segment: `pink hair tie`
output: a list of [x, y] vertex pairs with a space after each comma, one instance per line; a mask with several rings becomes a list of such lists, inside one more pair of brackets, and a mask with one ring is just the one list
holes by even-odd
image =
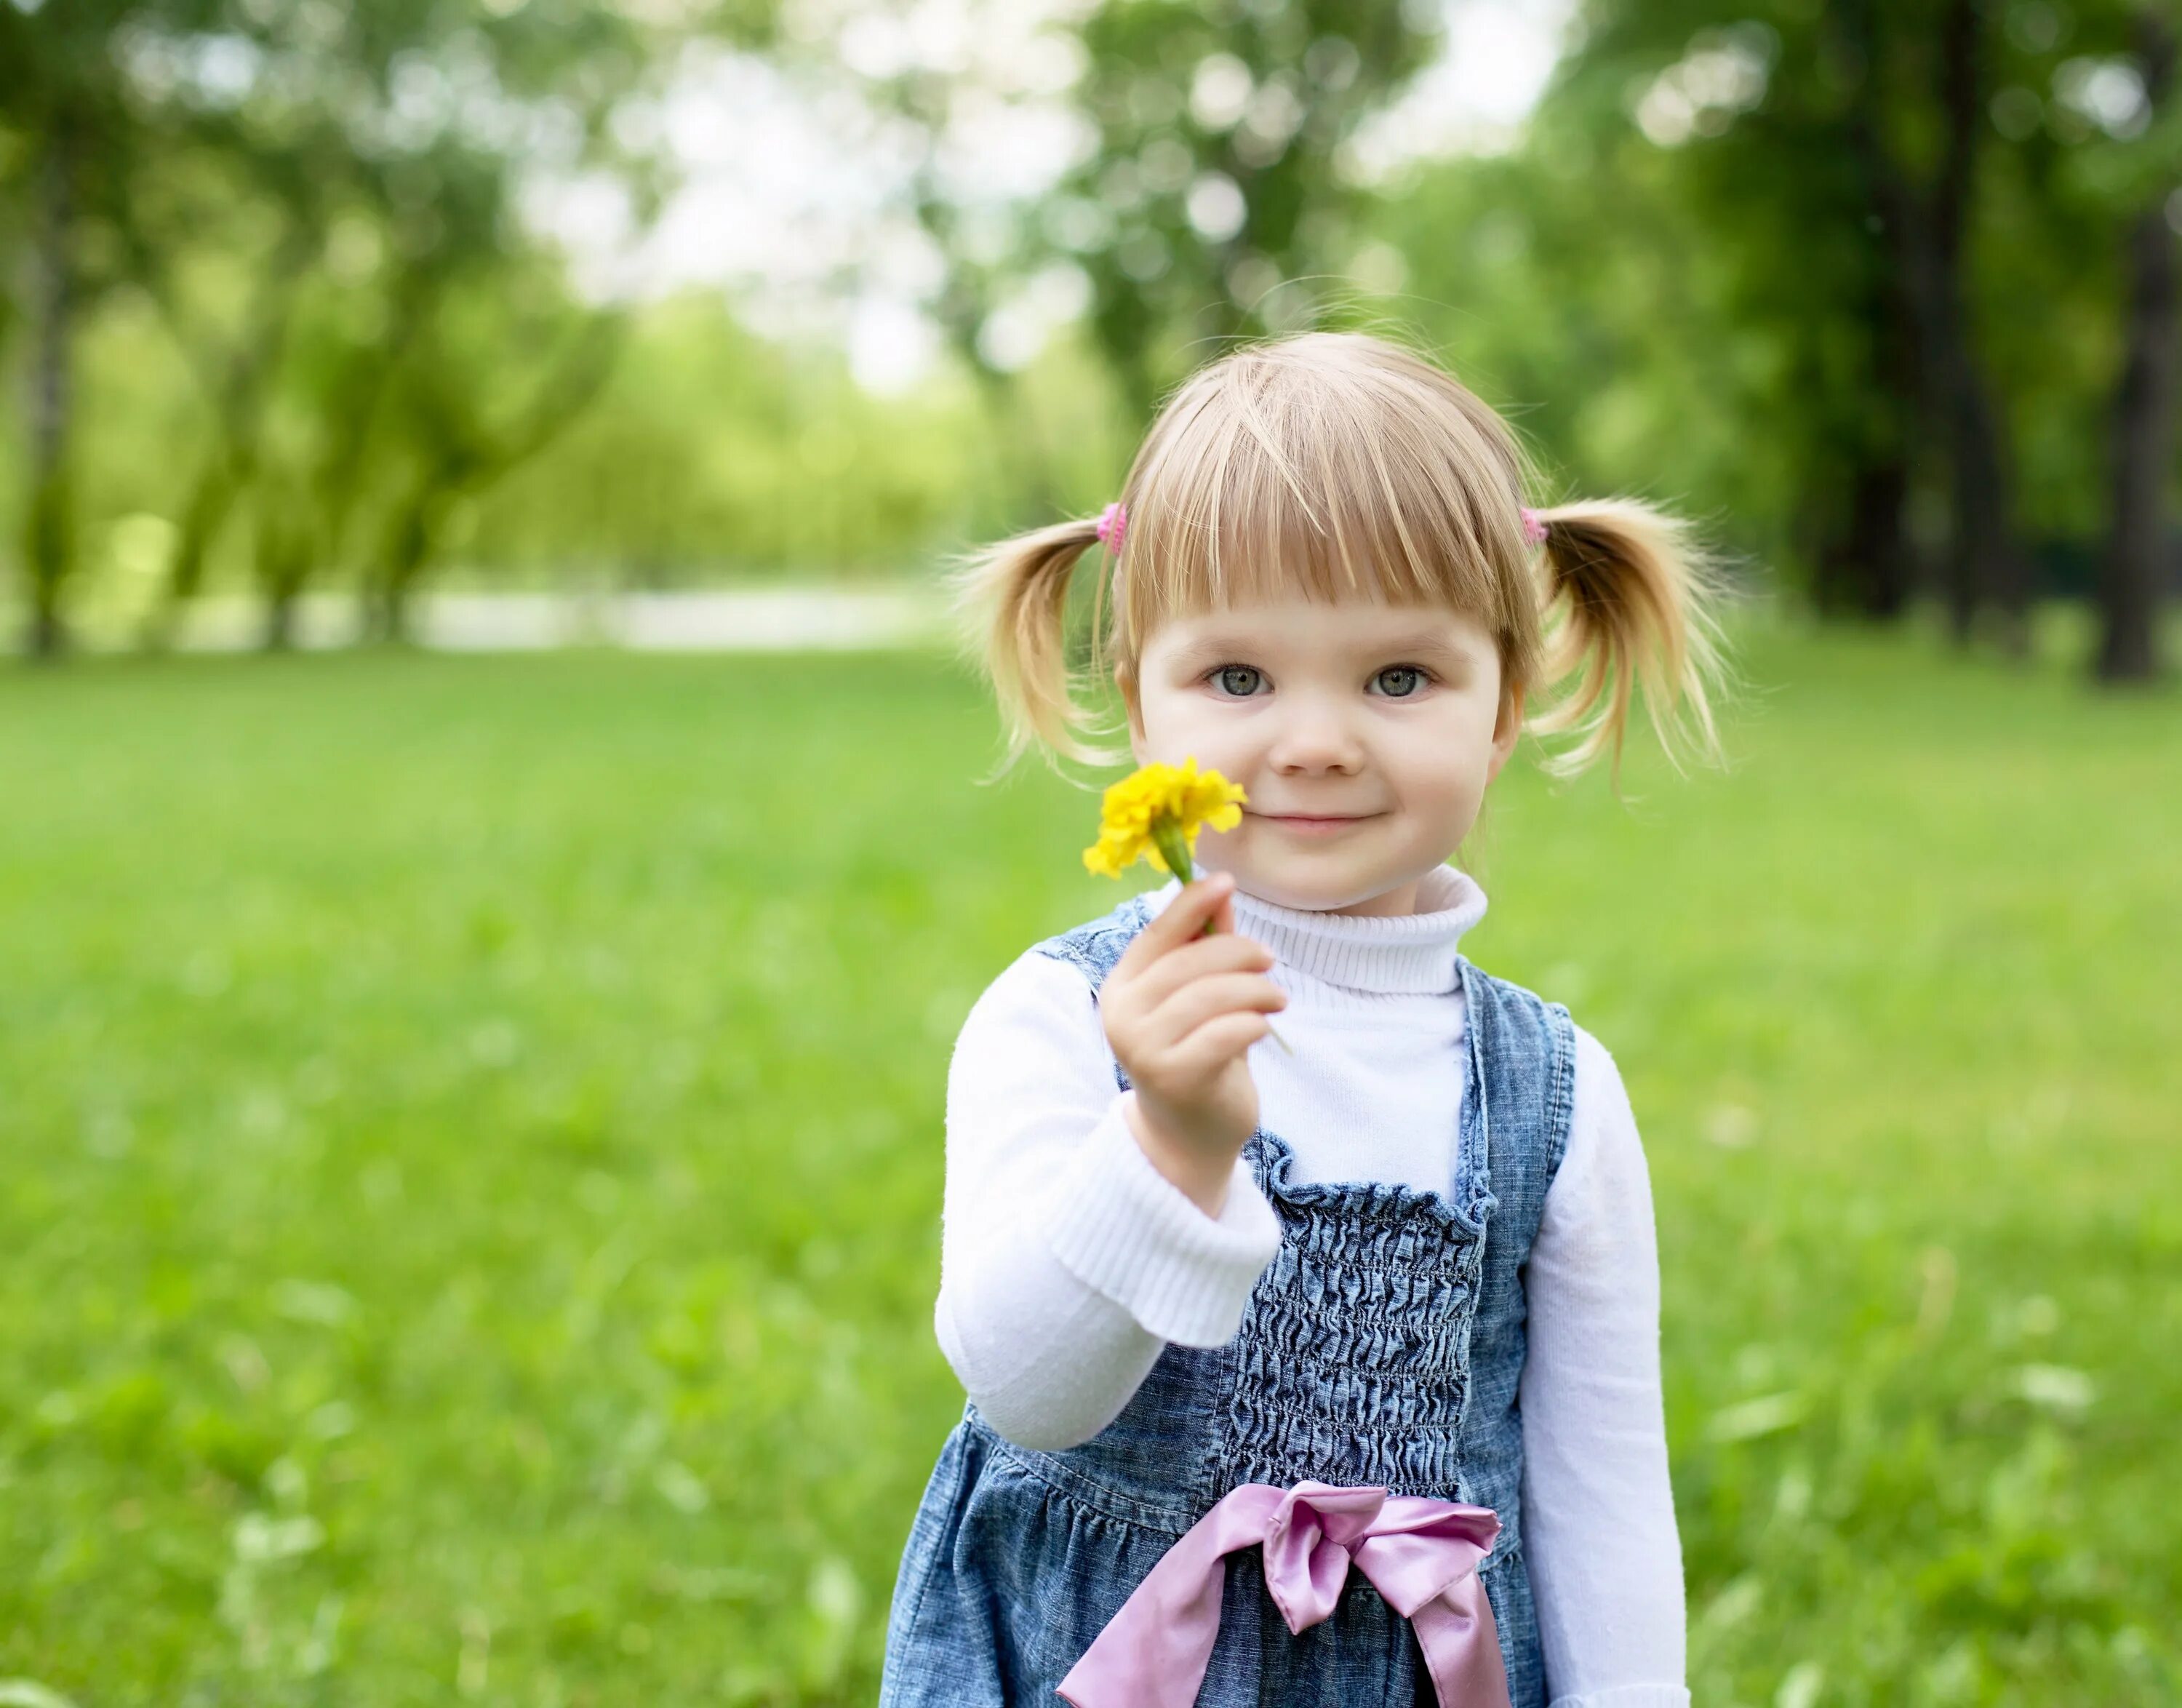
[[1121, 553], [1127, 524], [1126, 509], [1121, 502], [1114, 502], [1106, 506], [1096, 526], [1096, 538], [1117, 557]]
[[1548, 536], [1548, 524], [1540, 511], [1526, 507], [1519, 509], [1526, 540], [1533, 546], [1543, 545]]

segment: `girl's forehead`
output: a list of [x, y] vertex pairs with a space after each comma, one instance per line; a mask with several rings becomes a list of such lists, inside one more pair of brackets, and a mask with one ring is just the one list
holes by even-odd
[[1277, 646], [1294, 652], [1343, 653], [1360, 648], [1452, 646], [1467, 650], [1481, 641], [1490, 644], [1492, 631], [1482, 614], [1438, 602], [1390, 602], [1361, 597], [1330, 601], [1296, 593], [1243, 598], [1191, 612], [1164, 615], [1146, 638], [1144, 650], [1149, 654], [1234, 646]]

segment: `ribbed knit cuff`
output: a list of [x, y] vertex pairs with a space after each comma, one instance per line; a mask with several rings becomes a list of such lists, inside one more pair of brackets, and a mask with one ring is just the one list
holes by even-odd
[[1196, 1347], [1219, 1347], [1234, 1336], [1254, 1282], [1279, 1249], [1279, 1221], [1239, 1158], [1220, 1217], [1210, 1217], [1155, 1168], [1134, 1140], [1117, 1098], [1082, 1148], [1057, 1198], [1060, 1210], [1048, 1233], [1051, 1247], [1059, 1260], [1082, 1281], [1126, 1309], [1144, 1329], [1165, 1340]]

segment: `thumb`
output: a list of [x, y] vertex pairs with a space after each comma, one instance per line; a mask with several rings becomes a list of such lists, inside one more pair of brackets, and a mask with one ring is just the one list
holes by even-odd
[[1216, 916], [1225, 920], [1232, 930], [1232, 908], [1227, 901], [1232, 890], [1232, 879], [1224, 873], [1215, 873], [1186, 885], [1166, 908], [1151, 919], [1128, 946], [1114, 970], [1133, 975], [1149, 963], [1188, 942], [1205, 934]]
[[1154, 923], [1161, 948], [1171, 947], [1205, 934], [1223, 919], [1232, 929], [1232, 895], [1234, 879], [1227, 873], [1217, 872], [1203, 875], [1186, 885]]

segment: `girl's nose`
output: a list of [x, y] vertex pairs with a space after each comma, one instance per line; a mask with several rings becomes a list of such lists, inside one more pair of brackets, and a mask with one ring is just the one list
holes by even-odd
[[1330, 707], [1314, 707], [1306, 704], [1295, 706], [1277, 735], [1268, 757], [1277, 771], [1285, 774], [1353, 774], [1361, 768], [1365, 759], [1363, 746], [1344, 718]]

